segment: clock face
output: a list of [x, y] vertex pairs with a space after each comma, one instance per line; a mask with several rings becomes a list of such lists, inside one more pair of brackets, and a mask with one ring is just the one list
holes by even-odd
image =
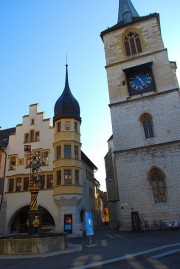
[[140, 94], [151, 91], [155, 91], [156, 90], [155, 81], [153, 75], [152, 68], [150, 64], [146, 64], [133, 68], [131, 68], [126, 71], [125, 70], [127, 80], [127, 84], [130, 96], [131, 95], [135, 95]]
[[148, 73], [136, 73], [132, 76], [131, 76], [129, 80], [129, 84], [133, 89], [138, 90], [142, 90], [146, 88], [151, 84], [152, 78], [151, 74], [147, 72]]

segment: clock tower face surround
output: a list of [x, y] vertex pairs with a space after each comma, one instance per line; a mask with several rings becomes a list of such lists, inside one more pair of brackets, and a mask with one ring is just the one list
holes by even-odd
[[126, 69], [124, 71], [126, 75], [128, 90], [130, 95], [135, 95], [140, 94], [151, 91], [155, 91], [156, 89], [156, 87], [152, 70], [152, 63], [147, 63], [149, 64], [146, 64]]

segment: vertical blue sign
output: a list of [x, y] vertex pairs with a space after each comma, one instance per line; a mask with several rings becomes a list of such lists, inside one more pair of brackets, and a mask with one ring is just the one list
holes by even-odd
[[93, 224], [92, 213], [90, 212], [85, 212], [85, 223], [86, 231], [86, 235], [93, 235], [94, 234], [93, 229]]

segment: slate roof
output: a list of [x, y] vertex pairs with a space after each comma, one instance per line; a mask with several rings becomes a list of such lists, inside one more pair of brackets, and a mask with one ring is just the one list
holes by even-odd
[[9, 140], [9, 136], [12, 134], [15, 134], [16, 130], [16, 128], [15, 127], [11, 128], [2, 130], [0, 130], [0, 148], [6, 148], [8, 144]]
[[159, 15], [158, 13], [155, 13], [145, 16], [133, 18], [134, 19], [130, 22], [126, 24], [125, 24], [122, 22], [120, 22], [111, 27], [106, 29], [107, 30], [102, 31], [100, 35], [103, 40], [103, 35], [112, 31], [115, 30], [125, 27], [126, 27], [137, 22], [144, 21], [142, 20], [147, 20], [147, 19], [155, 17], [157, 20], [160, 28], [160, 20]]
[[118, 19], [118, 23], [120, 22], [124, 22], [124, 18], [123, 17], [125, 13], [130, 13], [131, 15], [131, 19], [136, 18], [134, 17], [139, 17], [139, 14], [138, 13], [134, 7], [131, 1], [132, 0], [119, 0], [119, 6]]
[[65, 86], [64, 90], [62, 94], [56, 102], [54, 108], [54, 122], [62, 118], [71, 118], [81, 122], [80, 113], [80, 109], [78, 101], [76, 100], [72, 94], [69, 86], [68, 77], [68, 73], [67, 64], [66, 66], [66, 71]]

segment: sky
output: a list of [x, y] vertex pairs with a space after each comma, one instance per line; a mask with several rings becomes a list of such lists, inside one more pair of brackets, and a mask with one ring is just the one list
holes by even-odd
[[[94, 178], [100, 181], [102, 191], [106, 191], [104, 158], [108, 150], [107, 141], [112, 134], [107, 79], [105, 67], [105, 57], [103, 43], [100, 37], [101, 32], [117, 23], [119, 0], [0, 0], [0, 123], [1, 129], [10, 128], [22, 123], [22, 116], [29, 114], [29, 105], [39, 103], [41, 112], [45, 112], [45, 118], [53, 118], [54, 112], [54, 105], [64, 89], [65, 81], [65, 66], [67, 57], [69, 77], [69, 83], [71, 91], [80, 104], [82, 122], [81, 127], [81, 134], [82, 150], [98, 168]], [[140, 16], [148, 15], [155, 12], [160, 13], [161, 29], [165, 47], [168, 49], [169, 60], [177, 62], [177, 73], [178, 79], [180, 82], [180, 55], [179, 51], [180, 37], [179, 33], [180, 21], [179, 11], [180, 7], [180, 0], [167, 1], [161, 0], [146, 1], [138, 0], [131, 0]]]

